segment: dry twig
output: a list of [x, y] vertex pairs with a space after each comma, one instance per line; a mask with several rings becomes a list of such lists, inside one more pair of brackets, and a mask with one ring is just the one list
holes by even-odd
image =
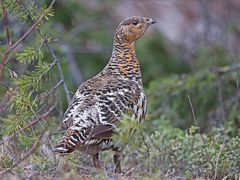
[[213, 169], [214, 165], [213, 167], [213, 161], [212, 163], [211, 158], [207, 150], [206, 143], [202, 135], [200, 127], [198, 124], [197, 120], [196, 119], [195, 112], [191, 99], [189, 95], [187, 95], [188, 99], [190, 105], [193, 118], [194, 121], [196, 126], [199, 127], [199, 132], [201, 140], [203, 144], [203, 146], [205, 153], [207, 156], [208, 160], [210, 163]]
[[150, 151], [150, 147], [145, 140], [145, 137], [141, 131], [141, 134], [142, 140], [147, 149], [148, 163], [148, 171], [151, 173], [152, 172], [151, 167], [151, 160]]
[[218, 164], [221, 153], [224, 148], [224, 143], [223, 143], [220, 148], [216, 161], [215, 169], [214, 180], [218, 179], [217, 178], [217, 174], [218, 170], [217, 172], [218, 168]]
[[60, 76], [64, 89], [67, 99], [69, 105], [71, 99], [69, 90], [68, 89], [67, 84], [66, 84], [62, 69], [60, 62], [57, 58], [54, 52], [53, 51], [52, 47], [50, 46], [47, 40], [40, 32], [40, 30], [38, 30], [39, 33], [41, 37], [45, 39], [45, 41], [44, 41], [50, 53], [54, 60], [55, 61], [57, 62], [58, 69]]
[[55, 92], [56, 90], [63, 82], [61, 79], [50, 91], [46, 92], [43, 93], [39, 95], [38, 99], [42, 99], [47, 97]]

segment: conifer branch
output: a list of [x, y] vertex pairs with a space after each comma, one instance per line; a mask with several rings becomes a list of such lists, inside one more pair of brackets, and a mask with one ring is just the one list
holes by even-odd
[[0, 145], [2, 145], [6, 142], [10, 141], [11, 140], [17, 135], [24, 131], [24, 130], [29, 128], [41, 121], [49, 115], [52, 110], [53, 112], [53, 110], [56, 106], [56, 101], [55, 104], [49, 108], [48, 109], [45, 113], [44, 111], [44, 114], [36, 116], [38, 117], [35, 116], [31, 119], [34, 119], [24, 127], [20, 129], [11, 135], [7, 137], [7, 138], [0, 142]]
[[[62, 67], [59, 60], [56, 56], [53, 49], [50, 45], [48, 40], [41, 32], [39, 28], [38, 27], [37, 31], [40, 36], [44, 41], [45, 46], [46, 45], [48, 50], [54, 61], [52, 62], [56, 62], [58, 69], [59, 74], [63, 85], [66, 96], [68, 103], [69, 104], [71, 99], [70, 94], [70, 92], [66, 83], [65, 80], [63, 72]], [[23, 3], [22, 5], [19, 1], [18, 3], [28, 12], [28, 18], [31, 22], [35, 24], [31, 16], [31, 14], [27, 8], [26, 9]], [[50, 7], [49, 5], [50, 9], [55, 1], [56, 0], [54, 0], [51, 3]]]
[[[45, 14], [44, 12], [38, 19], [24, 34], [24, 35], [19, 38], [17, 42], [16, 42], [12, 45], [11, 46], [11, 37], [9, 31], [7, 27], [7, 13], [4, 7], [2, 0], [1, 1], [1, 2], [4, 14], [4, 17], [6, 24], [5, 23], [7, 34], [7, 38], [10, 38], [10, 39], [8, 39], [8, 44], [7, 49], [4, 55], [2, 60], [2, 64], [0, 66], [0, 79], [2, 79], [2, 75], [3, 69], [5, 64], [7, 64], [9, 55], [10, 55], [11, 51], [15, 49], [20, 43], [21, 42], [33, 31], [42, 20], [44, 18]], [[47, 9], [47, 10], [51, 9], [55, 1], [56, 0], [53, 0], [50, 5]]]
[[10, 32], [9, 33], [8, 23], [7, 10], [5, 8], [3, 1], [1, 0], [1, 2], [0, 0], [3, 14], [3, 23], [5, 27], [6, 34], [7, 40], [7, 48], [6, 52], [3, 56], [2, 59], [2, 63], [0, 65], [0, 79], [2, 79], [2, 73], [4, 66], [7, 62], [8, 53], [7, 53], [10, 48], [11, 48], [12, 40]]

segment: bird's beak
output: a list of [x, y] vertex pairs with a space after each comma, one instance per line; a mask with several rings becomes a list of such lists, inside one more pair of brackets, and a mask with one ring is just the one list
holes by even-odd
[[149, 18], [145, 19], [147, 20], [147, 24], [150, 25], [154, 24], [155, 22], [156, 24], [156, 20]]
[[153, 24], [155, 24], [157, 21], [153, 19], [150, 19], [150, 23]]

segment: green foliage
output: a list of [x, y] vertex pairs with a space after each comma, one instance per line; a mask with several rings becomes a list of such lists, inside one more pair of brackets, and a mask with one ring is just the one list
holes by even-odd
[[24, 119], [23, 119], [17, 115], [8, 115], [7, 118], [0, 118], [2, 126], [1, 134], [2, 133], [4, 135], [10, 135], [20, 129], [25, 125], [25, 123]]
[[[187, 127], [192, 123], [190, 106], [187, 99], [187, 95], [193, 98], [194, 104], [200, 104], [202, 105], [198, 107], [198, 111], [200, 111], [200, 108], [205, 108], [201, 111], [208, 111], [210, 107], [213, 108], [212, 104], [209, 102], [213, 102], [215, 90], [214, 87], [211, 87], [207, 84], [217, 78], [215, 75], [209, 72], [200, 72], [190, 76], [181, 76], [173, 75], [166, 78], [156, 80], [151, 83], [149, 89], [147, 93], [149, 98], [149, 110], [150, 114], [154, 114], [154, 110], [158, 109], [159, 113], [164, 114], [168, 119], [172, 119], [174, 125], [178, 127]], [[198, 103], [196, 103], [196, 98], [201, 97], [200, 93], [205, 96], [208, 95], [208, 98], [199, 98]], [[206, 119], [206, 113], [199, 113], [204, 116], [200, 119]], [[203, 104], [208, 106], [202, 106]], [[207, 90], [208, 94], [205, 93]]]
[[235, 117], [238, 113], [237, 111], [231, 108], [233, 103], [234, 105], [238, 101], [230, 101], [231, 97], [235, 94], [235, 86], [234, 88], [236, 82], [232, 81], [232, 75], [231, 73], [226, 76], [225, 77], [224, 81], [219, 79], [219, 76], [215, 73], [207, 70], [203, 70], [190, 75], [173, 75], [166, 78], [160, 78], [155, 80], [151, 82], [149, 88], [147, 92], [149, 99], [149, 111], [153, 119], [154, 118], [158, 118], [159, 114], [164, 114], [167, 118], [171, 120], [172, 124], [177, 127], [188, 128], [193, 123], [191, 108], [187, 96], [189, 95], [193, 103], [194, 108], [196, 112], [196, 119], [200, 122], [200, 126], [206, 130], [209, 126], [211, 122], [211, 117], [210, 115], [218, 112], [218, 110], [223, 102], [219, 102], [219, 93], [221, 92], [223, 95], [224, 101], [229, 102], [229, 104], [225, 106], [226, 114], [227, 119]]
[[17, 114], [22, 114], [22, 116], [31, 117], [29, 116], [32, 115], [31, 109], [32, 110], [37, 107], [36, 100], [37, 99], [33, 99], [32, 94], [34, 92], [28, 92], [28, 94], [27, 94], [23, 91], [19, 91], [16, 96], [13, 96], [11, 100], [11, 103], [10, 110], [15, 111], [16, 111]]
[[30, 47], [16, 54], [16, 57], [18, 61], [22, 64], [30, 64], [34, 62], [35, 61], [41, 61], [43, 58], [43, 53], [40, 49], [39, 47], [39, 49], [35, 49], [35, 48]]
[[[52, 8], [50, 8], [48, 9], [46, 5], [41, 6], [43, 7], [38, 7], [40, 6], [36, 4], [36, 2], [29, 0], [23, 2], [19, 2], [15, 0], [3, 0], [3, 6], [8, 9], [9, 12], [19, 18], [20, 21], [25, 22], [29, 20], [29, 15], [30, 15], [32, 20], [35, 21], [40, 17], [42, 16], [43, 18], [41, 19], [49, 20], [51, 16], [52, 17], [54, 16], [54, 12]], [[4, 13], [3, 12], [1, 7], [0, 14]], [[26, 5], [26, 9], [25, 7]]]
[[51, 71], [52, 67], [54, 66], [47, 63], [43, 62], [36, 65], [35, 71], [32, 72], [22, 76], [16, 79], [15, 80], [14, 82], [16, 85], [21, 87], [21, 90], [19, 91], [27, 92], [35, 90], [35, 91], [40, 90], [42, 86], [42, 82], [43, 80], [47, 80], [48, 74], [50, 69]]
[[228, 65], [232, 61], [222, 45], [218, 44], [211, 46], [209, 48], [203, 47], [205, 46], [198, 48], [196, 54], [197, 54], [195, 68], [201, 69], [208, 68], [213, 68], [217, 66], [223, 66]]
[[123, 118], [116, 129], [115, 132], [116, 133], [114, 137], [113, 138], [121, 144], [125, 144], [129, 142], [131, 140], [133, 133], [135, 134], [140, 132], [141, 128], [140, 124], [138, 123], [130, 117], [128, 115], [124, 115]]
[[[232, 138], [222, 129], [216, 129], [210, 134], [199, 134], [199, 127], [191, 126], [186, 132], [177, 128], [174, 128], [170, 125], [168, 120], [163, 117], [162, 119], [154, 120], [153, 133], [149, 133], [147, 129], [145, 131], [145, 139], [138, 148], [133, 148], [132, 145], [126, 147], [126, 152], [127, 156], [124, 163], [134, 162], [143, 166], [149, 171], [139, 172], [142, 173], [146, 173], [150, 176], [155, 175], [162, 177], [165, 177], [167, 172], [171, 172], [171, 177], [179, 176], [184, 178], [191, 179], [194, 177], [211, 178], [215, 176], [219, 179], [226, 177], [233, 178], [239, 173], [240, 157], [240, 138], [237, 136]], [[158, 126], [154, 124], [158, 123]]]
[[[43, 60], [43, 57], [48, 57], [43, 48], [45, 38], [41, 38], [39, 34], [33, 34], [27, 41], [23, 50], [19, 49], [16, 54], [12, 53], [11, 59], [9, 61], [15, 58], [17, 59], [21, 66], [17, 66], [17, 71], [11, 70], [11, 68], [4, 67], [10, 73], [9, 84], [11, 85], [8, 94], [10, 100], [7, 105], [8, 113], [3, 115], [0, 119], [1, 124], [1, 136], [11, 135], [12, 134], [26, 126], [29, 122], [36, 118], [37, 111], [39, 111], [40, 107], [47, 105], [47, 101], [43, 102], [39, 97], [39, 94], [44, 92], [44, 87], [52, 86], [53, 82], [46, 84], [49, 80], [50, 71], [54, 68], [56, 61], [50, 64]], [[27, 21], [32, 25], [36, 20], [40, 19], [38, 27], [43, 26], [43, 20], [47, 20], [54, 15], [53, 9], [44, 4], [45, 5], [36, 4], [36, 1], [24, 1], [24, 2], [8, 0], [4, 0], [3, 3], [4, 8], [8, 11], [8, 17], [10, 14], [18, 18], [17, 21], [19, 21], [28, 27]], [[27, 128], [20, 136], [17, 136], [16, 140], [23, 149], [32, 145], [39, 132], [39, 127], [34, 130], [33, 127], [30, 132]], [[51, 40], [51, 37], [47, 36], [46, 37], [43, 32], [41, 35], [47, 38], [47, 40]], [[31, 41], [34, 41], [34, 44], [38, 46], [37, 48], [33, 47]], [[12, 34], [10, 38], [15, 39], [14, 34]], [[22, 72], [21, 76], [16, 72]], [[10, 24], [8, 24], [8, 25], [10, 29]]]
[[164, 38], [161, 34], [156, 32], [152, 35], [150, 35], [141, 39], [136, 43], [137, 51], [137, 55], [138, 55], [141, 66], [142, 72], [144, 74], [143, 78], [145, 85], [149, 85], [148, 84], [150, 81], [159, 77], [164, 77], [172, 73], [176, 74], [185, 73], [189, 72], [189, 66], [182, 58], [177, 56], [177, 54], [172, 52], [173, 50], [174, 52], [174, 46], [171, 46]]
[[9, 168], [13, 165], [13, 161], [9, 156], [5, 155], [2, 155], [1, 153], [0, 158], [0, 167], [3, 168]]
[[38, 106], [37, 102], [36, 101], [37, 99], [32, 97], [33, 93], [32, 91], [27, 93], [24, 91], [19, 91], [16, 95], [12, 96], [10, 102], [11, 102], [11, 106], [9, 107], [9, 111], [13, 113], [8, 115], [5, 118], [1, 118], [1, 120], [3, 124], [3, 134], [5, 134], [9, 135], [24, 127], [27, 123], [34, 115], [35, 110], [37, 110]]
[[54, 12], [53, 8], [48, 8], [45, 4], [41, 9], [38, 16], [43, 16], [43, 19], [48, 20], [46, 21], [50, 20], [50, 18], [54, 16]]
[[[24, 22], [27, 21], [28, 17], [28, 13], [24, 10], [23, 9], [18, 3], [16, 0], [3, 0], [3, 6], [8, 9], [9, 12], [19, 18], [20, 18], [20, 20]], [[0, 14], [3, 14], [2, 9], [1, 7]], [[31, 7], [30, 5], [29, 7]]]

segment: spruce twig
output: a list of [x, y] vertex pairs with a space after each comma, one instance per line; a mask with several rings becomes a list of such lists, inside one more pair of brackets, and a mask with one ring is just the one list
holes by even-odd
[[[33, 31], [42, 20], [44, 18], [45, 14], [44, 12], [38, 19], [18, 40], [12, 45], [11, 44], [11, 37], [8, 28], [6, 27], [8, 41], [8, 44], [7, 49], [2, 59], [2, 63], [0, 65], [0, 79], [2, 79], [2, 74], [4, 66], [8, 62], [8, 58], [11, 52]], [[6, 22], [7, 23], [8, 22], [7, 19], [6, 10], [4, 8], [2, 0], [1, 0], [2, 8], [3, 8], [3, 12], [5, 12], [4, 18], [6, 23], [5, 22], [5, 26], [7, 26]], [[55, 1], [56, 0], [53, 0], [50, 5], [47, 9], [51, 9]]]
[[34, 119], [24, 127], [20, 129], [11, 135], [9, 136], [4, 140], [0, 142], [0, 145], [2, 145], [7, 142], [11, 140], [16, 136], [22, 132], [26, 129], [30, 128], [31, 127], [41, 121], [46, 117], [47, 117], [52, 110], [56, 107], [56, 101], [55, 104], [48, 109], [44, 114], [40, 115], [39, 114], [36, 118], [35, 116], [31, 119]]
[[8, 58], [8, 51], [11, 49], [12, 41], [11, 35], [8, 27], [8, 17], [7, 10], [6, 10], [4, 5], [3, 0], [0, 1], [1, 5], [3, 14], [3, 23], [5, 27], [6, 34], [7, 40], [7, 48], [6, 52], [3, 56], [2, 59], [2, 63], [0, 65], [0, 79], [2, 79], [2, 73], [4, 66], [7, 62]]
[[[53, 49], [49, 43], [48, 39], [42, 34], [39, 28], [38, 27], [37, 31], [40, 36], [44, 41], [45, 46], [46, 45], [48, 50], [54, 61], [52, 62], [56, 62], [58, 69], [59, 74], [63, 85], [66, 96], [68, 103], [69, 104], [71, 99], [70, 94], [70, 92], [66, 83], [65, 80], [63, 73], [62, 67], [59, 60], [56, 56]], [[29, 11], [22, 3], [18, 2], [28, 13], [28, 19], [33, 23], [35, 22], [32, 19], [31, 13]], [[55, 0], [53, 0], [51, 3], [50, 8], [54, 4]]]

